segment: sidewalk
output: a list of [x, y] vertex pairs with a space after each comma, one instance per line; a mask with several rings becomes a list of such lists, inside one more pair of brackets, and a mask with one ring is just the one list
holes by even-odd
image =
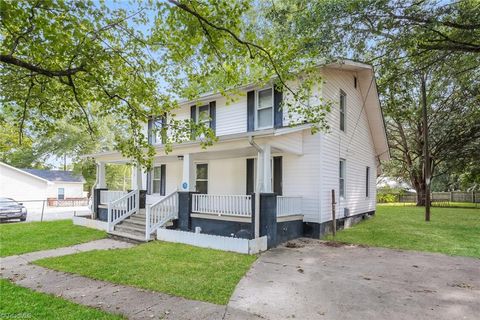
[[24, 255], [5, 257], [0, 259], [1, 270], [0, 277], [9, 279], [18, 285], [32, 289], [36, 291], [53, 294], [82, 305], [98, 308], [111, 313], [120, 313], [131, 319], [258, 319], [254, 315], [225, 306], [187, 299], [157, 292], [153, 292], [128, 286], [118, 285], [103, 281], [95, 280], [77, 275], [60, 272], [29, 264], [35, 260], [93, 250], [105, 250], [132, 247], [130, 243], [109, 239], [104, 239], [68, 247], [23, 254]]

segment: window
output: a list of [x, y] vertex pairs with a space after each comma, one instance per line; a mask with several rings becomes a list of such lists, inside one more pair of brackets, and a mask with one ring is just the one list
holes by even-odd
[[354, 87], [356, 90], [357, 86], [357, 78], [358, 77], [354, 76]]
[[366, 189], [365, 195], [366, 193], [366, 197], [369, 197], [370, 178], [370, 167], [367, 166], [366, 169], [366, 187], [365, 191]]
[[273, 127], [273, 88], [268, 88], [270, 89], [260, 90], [256, 92], [256, 129], [262, 129], [269, 128]]
[[346, 172], [345, 171], [346, 165], [346, 160], [344, 159], [340, 159], [339, 164], [339, 197], [341, 198], [345, 198], [345, 192], [346, 188], [345, 181], [345, 176]]
[[197, 164], [196, 167], [196, 191], [202, 194], [207, 194], [208, 192], [208, 164], [204, 163], [202, 164]]
[[165, 165], [160, 165], [162, 166], [156, 166], [153, 168], [152, 189], [154, 194], [159, 194], [163, 196], [165, 195]]
[[340, 93], [340, 130], [345, 132], [346, 126], [346, 93], [341, 90]]
[[161, 132], [163, 125], [163, 118], [159, 117], [153, 120], [153, 127], [152, 142], [154, 143], [158, 143], [162, 142], [161, 133]]
[[198, 111], [197, 122], [199, 124], [203, 124], [207, 127], [210, 127], [210, 107], [209, 105], [206, 105], [198, 107]]
[[56, 197], [60, 200], [64, 200], [65, 198], [65, 189], [63, 188], [58, 188], [58, 197]]

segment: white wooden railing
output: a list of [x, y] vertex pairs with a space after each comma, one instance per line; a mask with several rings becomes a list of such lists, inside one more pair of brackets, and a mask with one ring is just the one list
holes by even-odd
[[303, 214], [302, 207], [302, 197], [298, 196], [299, 197], [283, 196], [277, 196], [277, 215], [278, 217], [283, 216], [296, 215]]
[[146, 224], [145, 237], [147, 241], [150, 239], [150, 234], [170, 220], [178, 218], [178, 193], [179, 192], [175, 191], [150, 205], [146, 209]]
[[134, 190], [121, 197], [108, 203], [108, 230], [113, 231], [114, 226], [131, 215], [139, 210], [139, 190]]
[[223, 215], [228, 215], [246, 217], [250, 217], [252, 214], [252, 199], [251, 195], [221, 195], [199, 194], [193, 194], [192, 203], [192, 212], [197, 213], [201, 213]]
[[101, 190], [100, 193], [100, 204], [107, 204], [110, 202], [117, 200], [121, 198], [127, 194], [127, 191], [119, 191], [105, 190]]

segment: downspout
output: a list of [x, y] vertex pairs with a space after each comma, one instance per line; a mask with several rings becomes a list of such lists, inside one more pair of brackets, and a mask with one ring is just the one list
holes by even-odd
[[[260, 193], [263, 188], [263, 186], [259, 177], [263, 177], [263, 172], [259, 172], [259, 168], [263, 168], [263, 164], [260, 164], [260, 157], [257, 157], [257, 180], [255, 190], [255, 204], [254, 211], [255, 209], [254, 216], [255, 217], [254, 224], [254, 228], [255, 238], [260, 238], [260, 223], [259, 219], [260, 215]], [[259, 155], [261, 154], [263, 160], [263, 154], [264, 150], [255, 142], [253, 136], [249, 136], [248, 138], [250, 145], [254, 147], [257, 151]]]

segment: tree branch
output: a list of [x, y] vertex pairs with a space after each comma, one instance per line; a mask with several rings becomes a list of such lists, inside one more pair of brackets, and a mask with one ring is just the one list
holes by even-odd
[[56, 77], [67, 77], [75, 74], [79, 72], [86, 71], [83, 65], [79, 67], [64, 69], [66, 70], [51, 70], [39, 67], [23, 60], [14, 57], [9, 55], [0, 55], [0, 61], [6, 64], [13, 65], [23, 68], [36, 73], [44, 75], [51, 78]]

